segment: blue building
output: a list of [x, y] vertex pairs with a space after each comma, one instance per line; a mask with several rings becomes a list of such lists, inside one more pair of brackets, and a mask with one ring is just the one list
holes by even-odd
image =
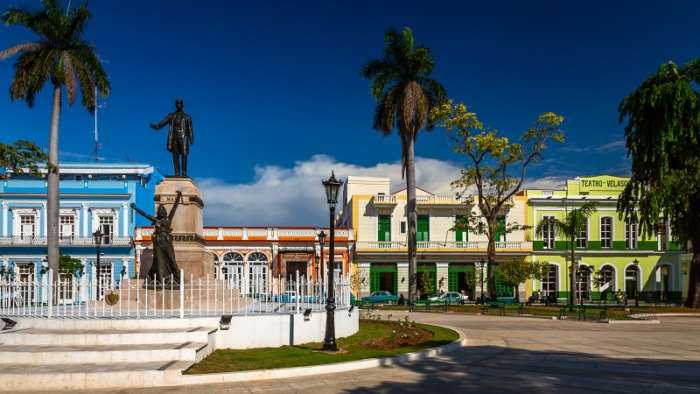
[[[140, 216], [133, 213], [129, 204], [134, 203], [148, 211], [152, 211], [155, 186], [162, 180], [162, 176], [151, 165], [127, 163], [62, 163], [60, 167], [60, 199], [59, 240], [61, 255], [68, 255], [81, 261], [83, 268], [72, 274], [61, 274], [60, 279], [65, 282], [80, 284], [79, 288], [87, 294], [71, 294], [72, 298], [86, 299], [104, 296], [104, 290], [117, 285], [123, 277], [134, 277], [133, 235], [135, 226], [147, 225]], [[47, 236], [46, 205], [47, 191], [46, 170], [42, 169], [42, 177], [19, 174], [5, 173], [0, 184], [0, 270], [4, 276], [39, 285], [47, 282]], [[102, 232], [100, 265], [96, 264], [97, 247], [93, 234], [98, 229]], [[36, 294], [27, 296], [32, 298], [43, 297]]]

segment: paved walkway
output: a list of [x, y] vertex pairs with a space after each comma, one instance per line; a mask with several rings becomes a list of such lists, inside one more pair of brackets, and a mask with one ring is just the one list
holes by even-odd
[[[394, 366], [302, 378], [224, 385], [215, 385], [129, 390], [136, 393], [283, 393], [298, 392], [318, 394], [323, 393], [467, 393], [471, 392], [514, 393], [590, 393], [595, 392], [648, 393], [700, 392], [700, 318], [667, 318], [659, 325], [616, 325], [571, 321], [555, 321], [509, 317], [469, 316], [454, 314], [426, 314], [414, 313], [410, 318], [421, 322], [442, 324], [457, 327], [466, 333], [470, 346], [436, 359]], [[393, 313], [394, 319], [404, 314]]]

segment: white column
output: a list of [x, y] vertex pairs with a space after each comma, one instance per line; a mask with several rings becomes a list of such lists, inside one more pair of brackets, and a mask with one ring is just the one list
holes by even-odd
[[2, 203], [2, 236], [5, 237], [8, 235], [8, 216], [9, 212], [8, 208], [8, 204], [5, 200]]
[[43, 220], [41, 219], [41, 215], [39, 215], [40, 219], [42, 222], [43, 233], [40, 235], [46, 237], [48, 236], [47, 229], [47, 221], [48, 215], [47, 208], [47, 204], [44, 200], [41, 204], [42, 206], [41, 210], [43, 213]]
[[408, 300], [409, 283], [408, 266], [408, 262], [397, 262], [397, 276], [396, 280], [398, 281], [397, 286], [397, 293], [406, 295], [405, 296]]
[[82, 209], [81, 213], [82, 223], [82, 230], [81, 235], [82, 237], [86, 237], [90, 236], [88, 232], [88, 208], [87, 204], [83, 203], [84, 204], [81, 204]]
[[89, 293], [88, 290], [88, 278], [87, 259], [82, 257], [81, 262], [83, 266], [83, 273], [80, 278], [80, 301], [84, 301], [88, 300]]
[[122, 202], [122, 221], [123, 219], [122, 228], [122, 236], [124, 237], [128, 237], [129, 219], [128, 205], [125, 201], [123, 204]]
[[[447, 292], [449, 288], [448, 286], [449, 280], [449, 263], [445, 262], [436, 262], [436, 268], [437, 284], [438, 288], [436, 292], [438, 293], [442, 290]], [[440, 283], [442, 278], [442, 284]]]

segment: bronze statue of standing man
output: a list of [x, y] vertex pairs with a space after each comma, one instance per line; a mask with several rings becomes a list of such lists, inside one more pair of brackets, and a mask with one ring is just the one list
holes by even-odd
[[150, 124], [151, 129], [158, 130], [169, 124], [167, 143], [167, 150], [172, 153], [175, 176], [180, 176], [187, 177], [187, 158], [189, 151], [189, 146], [194, 144], [193, 130], [191, 117], [183, 111], [184, 105], [182, 98], [175, 101], [176, 111], [167, 115], [165, 119], [156, 124]]

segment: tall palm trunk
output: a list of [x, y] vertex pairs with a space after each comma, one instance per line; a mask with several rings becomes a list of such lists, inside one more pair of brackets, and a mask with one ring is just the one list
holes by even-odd
[[571, 266], [569, 274], [570, 276], [570, 301], [572, 305], [577, 304], [578, 295], [577, 290], [576, 273], [577, 269], [577, 265], [575, 259], [575, 239], [571, 239], [571, 244], [572, 246], [570, 251], [571, 255]]
[[416, 251], [417, 245], [416, 235], [417, 231], [416, 194], [415, 162], [414, 149], [415, 141], [414, 134], [402, 140], [405, 147], [406, 181], [407, 181], [407, 210], [408, 232], [408, 265], [409, 287], [409, 303], [414, 304], [417, 292], [417, 255]]
[[59, 181], [58, 158], [58, 136], [61, 105], [61, 89], [59, 85], [54, 85], [53, 107], [49, 141], [49, 162], [47, 167], [48, 177], [48, 190], [46, 220], [47, 220], [47, 230], [48, 264], [50, 268], [57, 272], [59, 264], [59, 247], [58, 232], [59, 210]]

